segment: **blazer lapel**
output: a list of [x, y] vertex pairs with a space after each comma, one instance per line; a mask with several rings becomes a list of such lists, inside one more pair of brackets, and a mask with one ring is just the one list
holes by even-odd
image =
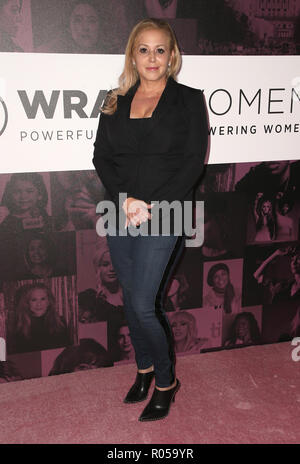
[[[156, 107], [153, 112], [148, 125], [147, 130], [144, 135], [147, 136], [154, 130], [156, 126], [159, 122], [162, 117], [169, 112], [176, 101], [178, 89], [178, 85], [176, 81], [171, 77], [169, 77], [166, 84], [165, 88], [160, 98]], [[128, 136], [134, 139], [137, 144], [137, 139], [134, 131], [130, 122], [130, 113], [131, 103], [136, 92], [140, 82], [138, 80], [137, 83], [129, 89], [127, 93], [123, 96], [119, 95], [118, 98], [118, 111], [121, 123], [126, 129]]]

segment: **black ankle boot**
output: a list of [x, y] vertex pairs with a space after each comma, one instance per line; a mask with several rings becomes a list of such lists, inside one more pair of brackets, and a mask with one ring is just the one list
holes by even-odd
[[179, 390], [180, 386], [180, 381], [176, 378], [176, 385], [171, 389], [162, 391], [155, 388], [152, 396], [150, 401], [144, 410], [139, 418], [139, 421], [152, 421], [162, 419], [168, 415], [171, 403], [175, 401], [175, 393]]
[[155, 374], [154, 371], [149, 371], [151, 372], [143, 373], [137, 372], [135, 383], [133, 384], [128, 393], [123, 401], [125, 403], [134, 403], [142, 401], [146, 399], [148, 395], [148, 393], [150, 386]]

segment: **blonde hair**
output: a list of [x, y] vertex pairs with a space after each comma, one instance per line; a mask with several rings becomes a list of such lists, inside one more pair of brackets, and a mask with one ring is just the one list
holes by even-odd
[[133, 53], [136, 40], [139, 34], [148, 29], [157, 29], [165, 31], [169, 38], [170, 48], [170, 52], [174, 52], [174, 55], [171, 61], [170, 67], [168, 67], [167, 74], [167, 78], [172, 76], [175, 80], [181, 66], [181, 57], [176, 37], [171, 27], [167, 21], [159, 19], [148, 18], [141, 21], [135, 25], [130, 34], [125, 51], [125, 63], [123, 71], [119, 78], [119, 87], [110, 91], [108, 96], [105, 100], [103, 107], [102, 105], [101, 111], [107, 114], [113, 114], [117, 108], [117, 95], [125, 95], [130, 88], [135, 85], [139, 78], [138, 72], [137, 71], [133, 64]]

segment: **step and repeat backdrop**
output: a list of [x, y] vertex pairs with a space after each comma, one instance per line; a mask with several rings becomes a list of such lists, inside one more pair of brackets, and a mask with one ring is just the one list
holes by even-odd
[[299, 154], [300, 80], [300, 0], [265, 1], [185, 0], [97, 0], [92, 1], [54, 0], [0, 0], [0, 341], [0, 383], [135, 362], [134, 355], [123, 307], [122, 291], [112, 266], [105, 237], [96, 234], [96, 206], [104, 197], [105, 191], [92, 165], [93, 145], [98, 124], [99, 108], [108, 90], [116, 86], [123, 67], [126, 42], [132, 26], [145, 17], [166, 18], [175, 30], [183, 56], [183, 65], [177, 81], [204, 91], [209, 119], [210, 138], [205, 173], [196, 190], [196, 199], [204, 202], [204, 244], [199, 247], [186, 247], [169, 282], [163, 301], [174, 334], [175, 349], [178, 356], [289, 340], [300, 335], [300, 161]]

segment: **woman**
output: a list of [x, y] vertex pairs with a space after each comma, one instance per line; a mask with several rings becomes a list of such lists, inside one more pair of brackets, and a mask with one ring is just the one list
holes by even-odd
[[174, 343], [176, 352], [183, 352], [191, 354], [200, 353], [203, 348], [210, 348], [210, 343], [209, 339], [205, 338], [198, 338], [197, 330], [196, 321], [195, 317], [190, 313], [183, 311], [183, 312], [171, 314], [170, 317], [170, 321], [174, 336]]
[[14, 234], [22, 233], [26, 230], [37, 229], [44, 232], [51, 227], [51, 219], [47, 213], [46, 208], [48, 201], [48, 195], [42, 175], [38, 173], [16, 173], [11, 175], [10, 179], [6, 185], [3, 196], [1, 205], [6, 207], [9, 213], [0, 225], [0, 232], [1, 238], [8, 237]]
[[142, 1], [138, 1], [134, 6], [132, 0], [76, 0], [71, 2], [64, 2], [66, 7], [62, 12], [62, 31], [58, 33], [57, 37], [50, 41], [48, 41], [36, 49], [37, 52], [67, 53], [86, 54], [109, 54], [122, 53], [125, 45], [129, 29], [129, 23], [132, 23], [133, 18], [145, 17]]
[[265, 241], [276, 240], [277, 234], [277, 227], [276, 214], [273, 202], [269, 198], [264, 197], [263, 193], [258, 193], [255, 200], [254, 207], [254, 211], [256, 230], [256, 234], [254, 240], [256, 242], [261, 241]]
[[63, 318], [57, 313], [55, 300], [51, 291], [45, 284], [36, 282], [32, 284], [27, 284], [19, 288], [15, 298], [16, 302], [16, 323], [12, 343], [16, 343], [14, 352], [19, 353], [46, 350], [66, 346], [70, 344], [67, 327]]
[[32, 278], [41, 278], [48, 277], [53, 275], [55, 266], [56, 258], [55, 247], [49, 236], [44, 235], [36, 233], [30, 236], [25, 245], [24, 259], [27, 270], [28, 268], [28, 273], [26, 276], [27, 279]]
[[[138, 419], [142, 421], [157, 420], [166, 417], [180, 385], [175, 373], [175, 355], [172, 343], [172, 331], [163, 307], [156, 304], [156, 297], [162, 280], [168, 281], [176, 261], [184, 246], [184, 232], [174, 234], [181, 220], [164, 210], [161, 218], [155, 211], [158, 201], [178, 201], [177, 205], [184, 206], [183, 201], [192, 201], [194, 187], [201, 175], [208, 142], [208, 123], [203, 92], [177, 83], [175, 79], [180, 69], [181, 59], [177, 43], [173, 32], [166, 21], [147, 19], [138, 23], [131, 32], [126, 49], [125, 66], [119, 81], [119, 88], [110, 92], [101, 114], [95, 145], [93, 162], [101, 180], [107, 190], [108, 197], [117, 207], [116, 222], [109, 223], [107, 239], [113, 265], [123, 290], [124, 308], [137, 363], [137, 373], [135, 382], [129, 391], [124, 401], [132, 403], [146, 399], [152, 379], [155, 374], [155, 387], [150, 401]], [[147, 234], [147, 226], [150, 230], [156, 213], [155, 234]], [[163, 233], [167, 224], [169, 228], [167, 235]], [[123, 208], [118, 208], [119, 200]]]
[[78, 1], [72, 2], [66, 12], [62, 12], [63, 22], [63, 30], [52, 41], [48, 41], [36, 49], [37, 52], [70, 53], [100, 53], [103, 51], [100, 46], [101, 43], [99, 35], [100, 31], [100, 23], [99, 12], [95, 2], [87, 0]]
[[[99, 237], [96, 246], [96, 252], [94, 256], [93, 262], [96, 275], [96, 287], [97, 297], [102, 303], [102, 309], [104, 312], [104, 305], [108, 311], [120, 311], [123, 306], [123, 299], [122, 290], [115, 271], [112, 264], [106, 238], [104, 237]], [[102, 318], [97, 320], [103, 320]]]
[[229, 339], [225, 342], [224, 346], [229, 347], [239, 345], [260, 344], [260, 333], [257, 322], [254, 316], [251, 312], [242, 312], [236, 316], [230, 330], [230, 334]]
[[241, 292], [234, 288], [230, 280], [230, 274], [229, 267], [224, 263], [219, 263], [212, 266], [209, 271], [207, 277], [207, 284], [212, 288], [203, 299], [203, 307], [210, 307], [214, 309], [222, 309], [226, 313], [236, 313], [240, 311], [241, 305]]
[[124, 325], [122, 325], [119, 329], [118, 338], [118, 342], [120, 353], [120, 360], [129, 360], [134, 359], [134, 352], [133, 347], [131, 343], [128, 327]]
[[167, 297], [165, 305], [165, 311], [176, 311], [181, 310], [186, 302], [187, 298], [187, 292], [189, 288], [189, 285], [184, 274], [177, 274], [173, 276], [167, 293]]
[[110, 347], [109, 352], [113, 354], [111, 356], [114, 363], [117, 362], [129, 361], [133, 362], [135, 358], [135, 354], [133, 346], [131, 342], [130, 334], [129, 329], [125, 320], [121, 320], [118, 324], [113, 325], [111, 333], [109, 337], [110, 341]]
[[122, 290], [115, 271], [112, 264], [108, 247], [106, 237], [99, 237], [96, 246], [96, 250], [93, 259], [93, 265], [96, 277], [96, 289], [89, 288], [79, 293], [78, 297], [79, 309], [79, 321], [82, 323], [89, 323], [97, 321], [109, 320], [112, 321], [113, 319], [117, 321], [123, 317], [123, 301]]

